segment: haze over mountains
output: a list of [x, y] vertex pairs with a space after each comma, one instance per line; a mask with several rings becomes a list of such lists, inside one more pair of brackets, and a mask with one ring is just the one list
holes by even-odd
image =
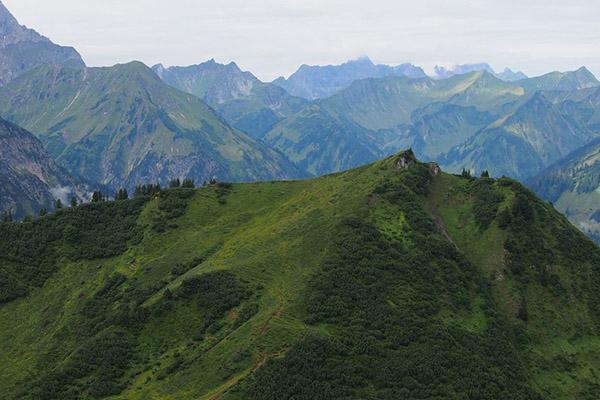
[[[415, 65], [379, 66], [364, 58], [338, 66], [304, 67], [285, 81], [263, 82], [233, 63], [206, 62], [186, 67], [147, 66], [137, 61], [100, 68], [73, 61], [73, 54], [19, 25], [4, 9], [10, 39], [0, 96], [0, 398], [10, 400], [600, 400], [600, 249], [590, 238], [600, 243], [600, 83], [587, 68], [529, 78], [508, 70], [497, 74], [488, 64], [462, 65], [428, 76]], [[545, 199], [540, 199], [516, 179], [525, 182]]]
[[[508, 69], [498, 74], [489, 64], [463, 64], [451, 68], [437, 67], [431, 77], [412, 63], [396, 66], [378, 65], [365, 57], [339, 65], [301, 66], [295, 74], [271, 83], [259, 81], [251, 72], [243, 71], [234, 63], [220, 64], [213, 60], [186, 67], [156, 65], [150, 69], [139, 62], [102, 68], [87, 68], [75, 50], [61, 47], [21, 25], [1, 6], [4, 60], [17, 60], [18, 68], [6, 68], [1, 81], [6, 85], [0, 92], [0, 116], [32, 132], [41, 140], [50, 155], [73, 176], [83, 176], [93, 183], [115, 189], [156, 181], [164, 183], [174, 177], [188, 177], [200, 182], [215, 179], [239, 181], [298, 178], [335, 172], [368, 163], [411, 146], [420, 159], [437, 161], [448, 171], [459, 172], [465, 169], [478, 173], [485, 169], [495, 176], [507, 175], [521, 180], [530, 179], [595, 139], [600, 131], [598, 79], [585, 68], [570, 72], [552, 72], [534, 79]], [[34, 56], [29, 53], [31, 46], [41, 46]]]

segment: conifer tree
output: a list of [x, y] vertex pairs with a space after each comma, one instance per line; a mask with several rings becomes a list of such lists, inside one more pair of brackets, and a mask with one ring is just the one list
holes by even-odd
[[128, 200], [129, 196], [127, 190], [123, 188], [121, 189], [119, 189], [115, 198], [118, 201]]
[[184, 188], [188, 188], [191, 189], [195, 188], [195, 183], [193, 179], [185, 179], [182, 184], [183, 189]]
[[3, 216], [2, 218], [3, 222], [8, 223], [13, 222], [12, 210], [7, 210], [3, 212]]

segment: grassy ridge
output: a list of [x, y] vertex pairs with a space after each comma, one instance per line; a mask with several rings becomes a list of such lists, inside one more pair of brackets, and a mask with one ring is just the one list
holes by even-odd
[[[351, 171], [307, 181], [208, 186], [195, 191], [164, 191], [148, 201], [135, 219], [142, 236], [120, 252], [95, 260], [59, 257], [54, 271], [40, 287], [31, 286], [30, 293], [0, 306], [0, 364], [0, 384], [7, 398], [224, 399], [459, 399], [538, 399], [597, 398], [598, 339], [598, 250], [552, 210], [512, 181], [474, 180], [436, 173], [434, 166], [416, 163], [409, 152]], [[412, 166], [399, 170], [401, 156]]]

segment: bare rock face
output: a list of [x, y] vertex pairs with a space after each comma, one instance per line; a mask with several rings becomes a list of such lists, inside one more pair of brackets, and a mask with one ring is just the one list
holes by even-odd
[[440, 167], [437, 163], [433, 162], [432, 162], [428, 164], [431, 173], [434, 177], [439, 175], [442, 172]]
[[5, 85], [20, 75], [40, 65], [57, 65], [75, 68], [84, 68], [85, 64], [78, 52], [70, 47], [63, 47], [55, 44], [35, 31], [19, 24], [17, 20], [0, 1], [0, 87]]
[[399, 154], [397, 159], [396, 162], [396, 168], [400, 170], [409, 168], [414, 165], [417, 161], [415, 156], [412, 150], [408, 150]]
[[51, 209], [55, 200], [60, 199], [64, 204], [72, 195], [80, 198], [85, 195], [85, 189], [81, 183], [67, 174], [48, 154], [40, 141], [27, 131], [0, 118], [0, 211], [10, 211], [15, 217], [21, 217], [28, 213], [34, 213], [43, 208]]

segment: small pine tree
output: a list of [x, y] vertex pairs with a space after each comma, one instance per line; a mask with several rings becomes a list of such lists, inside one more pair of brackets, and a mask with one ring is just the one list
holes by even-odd
[[468, 170], [464, 168], [463, 169], [461, 175], [464, 178], [468, 178], [468, 179], [472, 178], [471, 172]]
[[104, 194], [100, 191], [94, 191], [92, 197], [92, 203], [98, 203], [103, 202], [105, 201]]
[[54, 204], [54, 208], [55, 210], [59, 210], [63, 208], [63, 204], [61, 200], [62, 199], [56, 199]]
[[182, 184], [183, 189], [184, 188], [193, 189], [195, 188], [195, 183], [193, 179], [185, 179]]
[[42, 217], [46, 216], [48, 214], [48, 210], [45, 208], [41, 208], [39, 211], [39, 216]]
[[128, 200], [129, 196], [127, 190], [123, 188], [124, 189], [119, 189], [115, 198], [115, 200], [119, 201]]
[[490, 178], [490, 176], [489, 171], [486, 170], [481, 173], [481, 178]]
[[169, 182], [169, 188], [180, 188], [181, 186], [181, 181], [178, 177], [177, 179], [174, 179]]
[[3, 216], [2, 218], [3, 222], [8, 223], [13, 222], [12, 210], [7, 210], [3, 212]]
[[74, 208], [78, 206], [78, 201], [76, 197], [74, 196], [73, 196], [70, 201], [70, 205], [73, 209]]

